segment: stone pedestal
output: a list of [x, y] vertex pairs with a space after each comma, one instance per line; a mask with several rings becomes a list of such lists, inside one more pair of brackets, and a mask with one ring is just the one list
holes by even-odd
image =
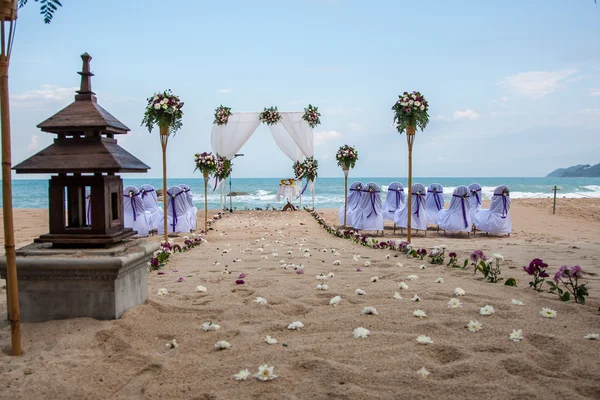
[[[89, 317], [97, 319], [117, 319], [128, 309], [144, 303], [148, 296], [147, 275], [147, 264], [154, 251], [158, 250], [159, 243], [142, 240], [130, 240], [106, 249], [56, 249], [47, 244], [35, 243], [17, 250], [18, 284], [21, 322], [41, 322], [50, 320], [83, 317]], [[0, 277], [6, 278], [6, 257], [0, 257]]]

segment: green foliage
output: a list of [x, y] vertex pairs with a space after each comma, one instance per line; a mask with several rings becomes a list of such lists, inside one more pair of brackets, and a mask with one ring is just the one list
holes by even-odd
[[428, 106], [428, 102], [421, 93], [414, 91], [412, 93], [404, 92], [403, 95], [398, 96], [398, 99], [391, 109], [394, 111], [394, 123], [397, 124], [397, 130], [401, 133], [405, 131], [407, 127], [411, 127], [418, 128], [422, 130], [426, 127], [429, 121]]
[[500, 273], [500, 260], [494, 259], [495, 262], [491, 261], [487, 261], [481, 260], [479, 262], [475, 267], [477, 272], [478, 271], [480, 272], [485, 276], [483, 277], [493, 283], [497, 283], [499, 281], [503, 279], [499, 277]]
[[[59, 0], [33, 0], [40, 3], [40, 14], [44, 16], [44, 22], [47, 24], [51, 23], [55, 11], [57, 11], [58, 7], [63, 7]], [[22, 8], [27, 4], [28, 0], [19, 0], [18, 8]]]
[[560, 300], [566, 302], [570, 300], [572, 295], [576, 303], [585, 304], [585, 297], [589, 295], [588, 291], [585, 284], [577, 285], [570, 285], [564, 282], [565, 288], [566, 290], [561, 289], [558, 283], [547, 281], [547, 283], [550, 287], [549, 292], [555, 294], [559, 296]]
[[515, 278], [508, 278], [505, 282], [505, 286], [517, 287], [517, 282]]

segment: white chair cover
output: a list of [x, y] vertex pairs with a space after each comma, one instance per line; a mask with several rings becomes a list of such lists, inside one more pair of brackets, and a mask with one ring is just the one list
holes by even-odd
[[468, 189], [470, 193], [470, 209], [471, 221], [475, 222], [475, 217], [478, 212], [482, 207], [482, 189], [481, 185], [477, 183], [473, 183], [468, 186]]
[[[411, 229], [427, 231], [427, 219], [425, 205], [425, 198], [426, 190], [423, 184], [417, 184], [412, 185], [412, 201], [411, 205], [412, 209], [411, 224]], [[408, 219], [408, 207], [406, 206], [396, 211], [394, 217], [394, 222], [398, 227], [406, 228]]]
[[123, 202], [124, 228], [131, 228], [137, 232], [136, 237], [148, 236], [150, 230], [152, 225], [152, 214], [148, 211], [145, 210], [144, 203], [140, 196], [139, 190], [133, 186], [128, 186], [123, 189], [123, 194], [124, 200]]
[[388, 187], [388, 189], [385, 202], [383, 206], [383, 214], [384, 220], [394, 221], [394, 217], [395, 211], [405, 206], [405, 196], [403, 186], [400, 182], [392, 182]]
[[144, 184], [139, 189], [140, 193], [140, 197], [142, 198], [146, 211], [150, 212], [152, 216], [152, 224], [151, 229], [158, 229], [159, 234], [164, 234], [164, 213], [163, 208], [159, 205], [155, 189], [152, 185]]
[[383, 231], [384, 225], [380, 188], [377, 184], [371, 182], [362, 188], [362, 197], [360, 207], [359, 205], [360, 212], [356, 214], [353, 220], [353, 227], [358, 230], [370, 230]]
[[428, 224], [436, 224], [438, 220], [438, 213], [445, 208], [445, 202], [443, 194], [443, 189], [442, 185], [434, 183], [435, 184], [431, 184], [427, 190], [426, 199], [426, 210], [427, 220]]
[[477, 229], [486, 232], [496, 234], [510, 234], [512, 230], [512, 224], [509, 212], [511, 201], [508, 192], [508, 188], [503, 185], [496, 188], [492, 197], [489, 209], [482, 209], [477, 213], [475, 223]]
[[192, 226], [190, 220], [191, 209], [185, 193], [183, 189], [178, 186], [173, 186], [167, 189], [166, 202], [168, 218], [168, 232], [183, 232], [188, 233], [192, 230]]
[[[355, 211], [358, 206], [360, 202], [361, 196], [361, 190], [363, 186], [363, 182], [353, 182], [350, 186], [348, 196], [346, 212], [346, 226], [352, 226], [350, 215], [351, 211]], [[344, 218], [344, 206], [342, 205], [339, 209], [338, 213], [340, 224], [343, 224]]]
[[452, 197], [448, 210], [440, 210], [437, 222], [439, 228], [445, 231], [456, 232], [471, 232], [470, 201], [470, 196], [469, 189], [465, 186], [458, 186], [454, 191]]
[[184, 184], [177, 185], [180, 187], [184, 190], [186, 198], [190, 207], [190, 225], [192, 226], [192, 230], [196, 230], [197, 226], [197, 213], [198, 209], [194, 206], [193, 201], [193, 196], [191, 190], [191, 189], [188, 185]]

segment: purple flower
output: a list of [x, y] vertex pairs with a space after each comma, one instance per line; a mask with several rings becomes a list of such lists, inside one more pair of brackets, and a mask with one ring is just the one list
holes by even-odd
[[179, 277], [177, 281], [178, 282], [183, 282], [184, 281], [184, 277]]
[[178, 272], [178, 269], [173, 269], [172, 272]]
[[356, 268], [357, 273], [358, 272], [361, 272], [363, 270], [360, 268]]
[[239, 275], [239, 279], [242, 279], [246, 277], [246, 273], [243, 273]]
[[240, 279], [239, 279], [235, 281], [235, 284], [244, 284], [245, 282], [244, 280]]
[[161, 271], [156, 274], [158, 275], [164, 275], [165, 273]]
[[449, 255], [449, 257], [453, 258], [457, 258], [457, 253], [455, 252], [451, 252], [447, 255]]
[[570, 272], [571, 277], [577, 278], [581, 278], [582, 276], [582, 270], [580, 266], [576, 265], [576, 266], [571, 267]]
[[304, 269], [297, 269], [296, 272], [298, 274], [304, 274]]
[[480, 260], [484, 261], [488, 259], [487, 258], [481, 250], [476, 250], [470, 255], [470, 259], [472, 263], [477, 264]]

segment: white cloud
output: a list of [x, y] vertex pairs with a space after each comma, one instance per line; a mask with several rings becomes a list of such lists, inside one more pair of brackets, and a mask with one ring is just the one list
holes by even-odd
[[314, 134], [314, 142], [316, 146], [317, 146], [325, 142], [340, 138], [343, 136], [340, 132], [334, 130], [330, 130], [332, 131], [316, 132]]
[[77, 87], [73, 87], [69, 88], [61, 87], [55, 85], [43, 84], [39, 89], [27, 91], [20, 94], [11, 95], [11, 100], [18, 102], [43, 101], [63, 101], [74, 97]]
[[228, 88], [223, 88], [225, 89], [218, 89], [217, 92], [218, 93], [231, 94], [233, 92], [232, 89]]
[[31, 152], [36, 152], [40, 149], [39, 136], [37, 135], [32, 135], [28, 142], [28, 150]]
[[357, 123], [348, 123], [347, 126], [350, 130], [357, 131], [358, 131], [362, 130], [362, 126]]
[[518, 73], [505, 78], [498, 83], [509, 90], [514, 91], [524, 96], [534, 99], [539, 99], [557, 90], [561, 84], [574, 79], [573, 75], [579, 72], [573, 68], [568, 70], [552, 71], [533, 71]]
[[600, 89], [588, 89], [590, 96], [596, 97], [600, 97]]
[[453, 119], [456, 120], [474, 120], [478, 119], [480, 115], [476, 112], [470, 109], [466, 109], [465, 111], [456, 111], [453, 115]]

